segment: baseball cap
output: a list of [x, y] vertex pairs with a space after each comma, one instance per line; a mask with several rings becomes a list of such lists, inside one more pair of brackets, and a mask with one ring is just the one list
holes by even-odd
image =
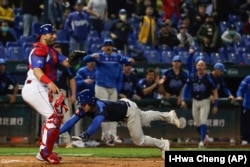
[[119, 14], [127, 14], [127, 11], [124, 9], [120, 9], [119, 12]]
[[83, 5], [83, 1], [81, 0], [77, 0], [76, 3], [76, 5]]
[[199, 56], [195, 58], [195, 63], [196, 65], [199, 61], [203, 61], [206, 62], [204, 57], [203, 56]]
[[5, 59], [2, 59], [1, 57], [0, 62], [0, 66], [2, 64], [6, 64], [6, 63]]
[[108, 39], [104, 40], [103, 46], [113, 46], [113, 41], [111, 39]]
[[177, 55], [173, 57], [172, 62], [177, 62], [175, 61], [181, 62], [182, 61], [180, 56]]
[[226, 70], [224, 64], [220, 63], [216, 63], [214, 66], [214, 69], [217, 69], [221, 71], [222, 72], [226, 72]]

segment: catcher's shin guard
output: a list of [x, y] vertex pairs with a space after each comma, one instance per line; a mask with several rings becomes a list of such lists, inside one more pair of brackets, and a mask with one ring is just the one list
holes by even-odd
[[[44, 122], [42, 129], [42, 140], [40, 148], [40, 154], [44, 160], [48, 161], [49, 163], [56, 164], [60, 163], [61, 157], [58, 156], [57, 153], [52, 152], [55, 143], [59, 136], [60, 132], [60, 127], [63, 120], [63, 115], [68, 109], [64, 102], [65, 95], [61, 92], [57, 94], [53, 94], [52, 91], [49, 91], [48, 94], [49, 101], [51, 104], [54, 110], [53, 114], [50, 116], [46, 122]], [[54, 95], [58, 97], [54, 98]]]
[[[44, 123], [42, 130], [42, 141], [41, 145], [43, 146], [43, 149], [40, 150], [40, 153], [44, 160], [46, 160], [50, 162], [50, 163], [55, 163], [53, 162], [54, 160], [56, 164], [58, 159], [60, 161], [61, 158], [54, 156], [58, 154], [53, 153], [52, 151], [55, 143], [60, 133], [59, 127], [55, 127], [55, 125], [50, 121], [48, 121]], [[52, 158], [52, 162], [48, 159], [49, 157]], [[56, 154], [55, 155], [52, 156], [52, 154]]]

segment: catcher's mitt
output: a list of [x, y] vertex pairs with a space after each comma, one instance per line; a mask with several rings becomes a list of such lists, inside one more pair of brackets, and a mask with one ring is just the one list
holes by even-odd
[[85, 55], [86, 57], [86, 52], [84, 51], [78, 50], [74, 50], [73, 53], [72, 51], [68, 57], [68, 61], [71, 67], [73, 67], [79, 63], [80, 58], [84, 57]]

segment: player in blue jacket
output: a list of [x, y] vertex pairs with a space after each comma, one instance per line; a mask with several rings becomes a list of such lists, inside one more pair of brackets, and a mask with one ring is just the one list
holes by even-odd
[[190, 89], [191, 91], [192, 103], [192, 114], [194, 121], [194, 126], [196, 126], [200, 137], [199, 147], [205, 147], [207, 143], [206, 139], [207, 131], [207, 121], [210, 110], [210, 95], [213, 94], [214, 98], [214, 105], [212, 111], [213, 113], [217, 113], [218, 109], [217, 107], [218, 103], [218, 94], [215, 83], [213, 81], [210, 76], [206, 73], [206, 64], [204, 60], [199, 60], [196, 64], [197, 73], [192, 75], [191, 75], [184, 87], [181, 106], [184, 108], [187, 108], [186, 102], [184, 102], [188, 99], [189, 95], [188, 94]]
[[[94, 97], [94, 92], [88, 90], [84, 90], [77, 96], [78, 103], [80, 106], [78, 110], [74, 116], [65, 123], [72, 123], [71, 119], [78, 119], [87, 115], [91, 116], [93, 119], [87, 130], [79, 135], [74, 137], [76, 139], [86, 141], [98, 130], [102, 122], [107, 121], [123, 121], [126, 125], [129, 131], [129, 133], [134, 144], [142, 146], [153, 146], [158, 148], [162, 150], [162, 158], [165, 159], [165, 151], [168, 151], [170, 146], [169, 140], [165, 139], [159, 139], [144, 135], [143, 131], [142, 126], [147, 125], [152, 121], [159, 120], [168, 122], [175, 125], [179, 128], [182, 126], [174, 110], [172, 110], [169, 112], [162, 112], [149, 110], [147, 111], [143, 111], [138, 108], [137, 104], [133, 102], [126, 98], [123, 98], [115, 102], [108, 100], [100, 100]], [[112, 135], [107, 138], [113, 143], [114, 138]]]
[[[123, 80], [122, 71], [122, 65], [127, 63], [129, 62], [133, 63], [134, 59], [127, 57], [121, 55], [113, 51], [113, 41], [110, 39], [105, 39], [103, 44], [102, 51], [102, 52], [92, 54], [85, 57], [84, 58], [84, 62], [86, 63], [92, 61], [96, 62], [96, 77], [95, 92], [95, 96], [100, 99], [104, 99], [108, 100], [117, 101], [118, 99], [118, 95], [119, 93], [122, 88], [122, 78]], [[116, 140], [116, 142], [121, 142], [121, 141], [117, 135], [117, 122], [106, 122], [102, 124], [102, 140], [106, 141], [105, 140], [104, 136], [107, 136], [107, 134], [111, 134], [115, 136]]]
[[64, 25], [64, 29], [66, 30], [70, 37], [69, 44], [69, 50], [72, 51], [77, 49], [78, 50], [87, 50], [87, 45], [86, 43], [88, 35], [90, 28], [89, 21], [89, 17], [90, 15], [87, 10], [83, 10], [83, 8], [84, 6], [82, 1], [77, 0], [75, 6], [75, 10], [68, 14], [67, 18], [65, 21]]
[[250, 75], [248, 75], [242, 80], [238, 88], [237, 93], [236, 92], [237, 97], [236, 99], [240, 101], [243, 101], [242, 106], [241, 119], [242, 117], [241, 124], [241, 128], [242, 142], [243, 146], [245, 144], [249, 144], [250, 142], [250, 133], [249, 129], [250, 115]]
[[81, 91], [85, 89], [89, 89], [94, 91], [96, 76], [95, 77], [96, 70], [95, 65], [96, 67], [96, 63], [93, 61], [89, 61], [86, 66], [80, 68], [77, 72], [75, 78], [77, 86], [77, 94], [81, 92]]

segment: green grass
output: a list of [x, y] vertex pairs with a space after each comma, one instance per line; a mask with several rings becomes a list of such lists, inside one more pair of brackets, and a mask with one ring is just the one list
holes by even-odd
[[[161, 154], [160, 150], [155, 148], [116, 148], [98, 147], [96, 148], [67, 148], [69, 149], [63, 148], [55, 148], [54, 151], [59, 153], [60, 155], [69, 156], [85, 156], [106, 157], [155, 157], [159, 157]], [[1, 148], [0, 149], [0, 156], [7, 155], [16, 155], [14, 156], [23, 155], [34, 155], [38, 152], [38, 148], [9, 148], [3, 147]]]
[[[94, 148], [67, 148], [69, 149], [63, 148], [55, 148], [54, 151], [59, 153], [60, 155], [65, 156], [82, 156], [103, 157], [124, 158], [134, 158], [153, 157], [159, 157], [161, 156], [161, 152], [159, 149], [155, 148], [139, 148], [135, 147], [129, 148], [122, 148], [112, 147], [114, 148], [106, 147], [98, 147]], [[38, 151], [37, 147], [32, 148], [28, 147], [19, 148], [21, 147], [13, 147], [9, 148], [5, 147], [0, 147], [0, 156], [26, 156], [28, 155], [35, 156]], [[203, 149], [201, 150], [203, 151], [224, 151], [228, 150], [232, 151], [249, 150], [249, 148], [209, 148], [207, 149]], [[173, 148], [170, 150], [175, 151], [198, 151], [202, 149], [195, 148]]]

